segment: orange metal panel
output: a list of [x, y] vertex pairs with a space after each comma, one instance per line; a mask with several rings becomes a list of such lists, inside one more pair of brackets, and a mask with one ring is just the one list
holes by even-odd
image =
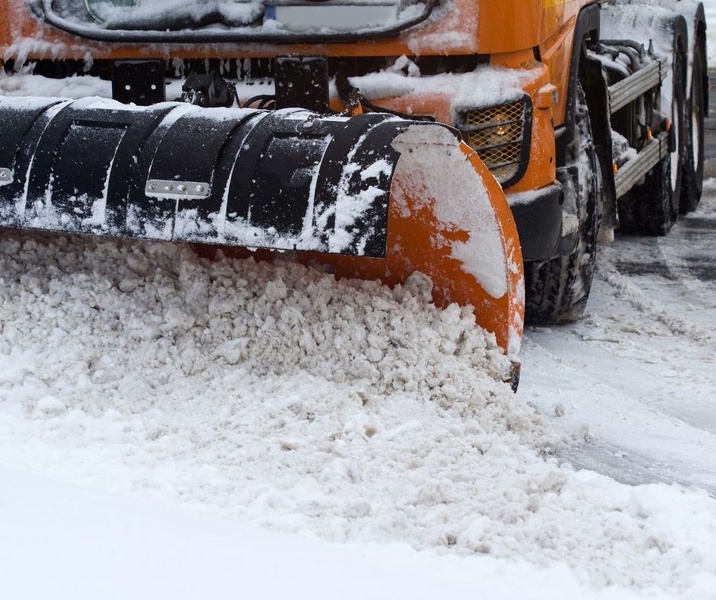
[[573, 35], [578, 13], [585, 5], [594, 4], [597, 0], [504, 0], [500, 2], [482, 2], [480, 6], [479, 52], [490, 54], [490, 64], [521, 68], [531, 59], [539, 58], [549, 69], [549, 79], [559, 90], [559, 103], [554, 109], [555, 124], [560, 124], [564, 122], [573, 43]]
[[588, 4], [593, 4], [594, 0], [580, 0], [565, 3], [563, 12], [559, 17], [559, 21], [552, 30], [550, 35], [545, 37], [539, 48], [542, 60], [550, 69], [550, 80], [559, 90], [559, 103], [554, 110], [555, 125], [560, 125], [564, 123], [566, 112], [566, 106], [572, 54], [574, 43], [574, 31], [579, 11]]
[[[7, 0], [0, 0], [0, 49], [8, 45], [10, 37], [10, 19], [8, 18], [9, 12], [7, 4]], [[2, 64], [2, 54], [0, 54], [0, 64]]]
[[542, 0], [483, 0], [479, 6], [479, 20], [478, 35], [480, 52], [485, 54], [508, 53], [535, 47], [540, 43], [540, 33], [542, 17]]

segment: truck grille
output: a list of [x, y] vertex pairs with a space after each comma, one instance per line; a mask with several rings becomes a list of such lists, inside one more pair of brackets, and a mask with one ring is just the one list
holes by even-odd
[[529, 158], [529, 136], [531, 120], [530, 105], [527, 98], [519, 101], [506, 104], [463, 112], [459, 116], [458, 128], [461, 132], [464, 140], [480, 157], [498, 181], [505, 187], [513, 184], [524, 174]]

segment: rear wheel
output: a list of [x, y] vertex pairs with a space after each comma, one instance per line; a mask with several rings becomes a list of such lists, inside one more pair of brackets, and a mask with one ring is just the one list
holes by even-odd
[[580, 85], [578, 89], [575, 119], [575, 137], [568, 150], [567, 164], [564, 169], [560, 169], [560, 180], [564, 191], [567, 220], [571, 219], [578, 232], [578, 241], [571, 253], [541, 263], [529, 263], [525, 265], [526, 300], [526, 323], [531, 324], [555, 324], [575, 321], [583, 315], [591, 288], [596, 260], [597, 219], [596, 212], [600, 183], [600, 172], [595, 150], [590, 119], [584, 94]]
[[670, 103], [670, 109], [666, 114], [670, 116], [671, 126], [670, 134], [671, 142], [671, 150], [647, 175], [643, 184], [635, 186], [618, 201], [619, 230], [623, 233], [631, 233], [645, 235], [666, 235], [676, 222], [679, 212], [682, 181], [682, 167], [686, 142], [684, 115], [684, 90], [686, 25], [682, 16], [670, 22], [673, 29], [673, 53], [670, 96], [664, 96]]
[[676, 222], [678, 197], [671, 188], [671, 178], [672, 168], [670, 156], [666, 155], [661, 161], [647, 176], [644, 183], [633, 188], [618, 201], [618, 209], [619, 229], [620, 233], [654, 236], [662, 236], [667, 234]]
[[694, 210], [698, 205], [701, 197], [703, 186], [704, 146], [705, 87], [707, 78], [705, 54], [703, 38], [698, 38], [695, 43], [692, 61], [692, 73], [689, 98], [687, 104], [685, 124], [686, 132], [686, 145], [683, 163], [683, 176], [680, 201], [680, 213], [685, 214]]

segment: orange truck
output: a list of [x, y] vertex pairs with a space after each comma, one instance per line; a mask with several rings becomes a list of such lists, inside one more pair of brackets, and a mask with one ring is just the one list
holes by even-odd
[[[618, 232], [664, 235], [680, 214], [694, 209], [702, 192], [703, 120], [707, 105], [705, 22], [702, 4], [688, 0], [49, 0], [0, 0], [0, 226], [218, 245], [326, 264], [342, 277], [378, 278], [395, 286], [419, 272], [430, 278], [435, 302], [473, 305], [478, 323], [493, 332], [506, 352], [516, 354], [524, 322], [556, 323], [577, 319], [583, 313], [592, 281], [597, 244]], [[49, 91], [62, 78], [68, 99]]]

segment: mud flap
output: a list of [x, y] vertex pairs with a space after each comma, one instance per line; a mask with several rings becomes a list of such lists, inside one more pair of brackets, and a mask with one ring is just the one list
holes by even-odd
[[452, 129], [432, 123], [414, 122], [376, 113], [347, 118], [315, 114], [298, 108], [273, 111], [230, 108], [202, 108], [180, 103], [163, 103], [148, 107], [127, 106], [105, 99], [68, 100], [0, 97], [0, 120], [4, 142], [0, 149], [0, 226], [157, 240], [168, 240], [296, 252], [303, 262], [319, 261], [332, 266], [338, 276], [380, 279], [392, 285], [404, 282], [415, 270], [432, 278], [436, 303], [473, 304], [478, 323], [495, 334], [501, 346], [515, 353], [522, 328], [523, 297], [521, 260], [515, 227], [503, 192], [476, 155], [461, 143]]

